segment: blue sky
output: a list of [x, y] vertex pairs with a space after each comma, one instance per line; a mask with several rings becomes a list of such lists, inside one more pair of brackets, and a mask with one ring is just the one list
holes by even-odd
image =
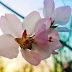
[[9, 6], [13, 9], [20, 13], [21, 15], [25, 16], [31, 12], [36, 10], [37, 11], [39, 7], [40, 9], [43, 5], [43, 0], [0, 0]]
[[[43, 0], [0, 0], [3, 2], [13, 9], [20, 13], [21, 15], [25, 16], [29, 14], [31, 12], [37, 10], [35, 11], [39, 11], [40, 8], [43, 8]], [[64, 5], [63, 2], [66, 4], [69, 3], [67, 4], [71, 4], [72, 0], [54, 0], [55, 2], [56, 7], [63, 6]], [[71, 1], [71, 2], [70, 3], [70, 1]]]

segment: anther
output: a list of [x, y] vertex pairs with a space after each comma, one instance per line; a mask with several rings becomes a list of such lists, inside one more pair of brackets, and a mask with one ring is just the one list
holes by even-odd
[[52, 37], [49, 37], [49, 41], [48, 39], [49, 42], [53, 42], [52, 39]]

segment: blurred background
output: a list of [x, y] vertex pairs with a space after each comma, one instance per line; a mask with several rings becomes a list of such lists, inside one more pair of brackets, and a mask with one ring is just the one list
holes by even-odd
[[[57, 52], [60, 54], [56, 55], [51, 55], [51, 57], [47, 59], [42, 61], [38, 66], [33, 66], [31, 65], [22, 58], [20, 54], [19, 54], [17, 58], [12, 59], [8, 59], [3, 57], [0, 57], [0, 72], [72, 72], [72, 32], [61, 32], [59, 33], [60, 35], [60, 40], [63, 46], [63, 47], [57, 50]], [[43, 17], [43, 0], [1, 0], [0, 3], [0, 16], [5, 15], [7, 13], [12, 13], [18, 16], [21, 21], [23, 21], [24, 17], [26, 17], [29, 13], [33, 11], [37, 11], [40, 12], [41, 17]], [[55, 4], [56, 8], [60, 6], [65, 6], [69, 5], [71, 8], [72, 9], [72, 0], [54, 0], [55, 2]], [[64, 26], [72, 30], [72, 10], [71, 12], [70, 20], [67, 25]], [[0, 35], [4, 34], [2, 33], [0, 29]]]

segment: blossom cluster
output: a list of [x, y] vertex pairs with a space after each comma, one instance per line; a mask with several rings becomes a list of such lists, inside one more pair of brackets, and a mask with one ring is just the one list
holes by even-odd
[[23, 58], [31, 64], [34, 65], [38, 65], [41, 61], [42, 60], [43, 60], [50, 57], [52, 53], [53, 54], [59, 54], [54, 50], [61, 48], [62, 46], [62, 45], [59, 40], [60, 40], [60, 37], [58, 32], [67, 32], [72, 31], [64, 27], [57, 27], [59, 26], [55, 24], [63, 25], [67, 24], [70, 18], [71, 10], [72, 9], [68, 6], [63, 6], [55, 9], [55, 5], [53, 0], [44, 0], [44, 6], [43, 10], [44, 18], [41, 18], [39, 12], [35, 11], [31, 12], [28, 16], [26, 16], [22, 23], [14, 14], [5, 14], [5, 16], [1, 16], [0, 19], [0, 27], [2, 31], [4, 34], [0, 36], [0, 56], [2, 56], [12, 59], [12, 58], [16, 58], [19, 52], [18, 48], [20, 47], [21, 48], [20, 51], [22, 55]]

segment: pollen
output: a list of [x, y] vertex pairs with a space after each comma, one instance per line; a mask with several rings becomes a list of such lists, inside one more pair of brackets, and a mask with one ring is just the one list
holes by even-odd
[[34, 41], [33, 37], [27, 36], [27, 33], [25, 29], [22, 35], [22, 38], [15, 38], [15, 40], [19, 45], [22, 49], [27, 49], [31, 50], [32, 48], [32, 44]]

